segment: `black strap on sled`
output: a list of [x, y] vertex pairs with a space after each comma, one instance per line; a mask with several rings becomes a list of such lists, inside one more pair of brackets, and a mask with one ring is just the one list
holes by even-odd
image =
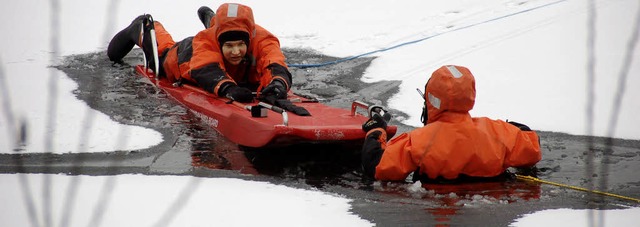
[[267, 96], [260, 99], [262, 100], [273, 105], [281, 108], [288, 112], [290, 112], [300, 116], [311, 116], [311, 114], [305, 108], [298, 106], [294, 105], [290, 100], [286, 99], [277, 99], [273, 96]]
[[305, 108], [298, 106], [294, 105], [290, 100], [286, 99], [279, 99], [275, 101], [275, 105], [280, 107], [285, 110], [293, 113], [300, 116], [311, 116], [311, 115]]

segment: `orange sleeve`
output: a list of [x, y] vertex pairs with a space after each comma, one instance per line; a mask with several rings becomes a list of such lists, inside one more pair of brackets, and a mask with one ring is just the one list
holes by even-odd
[[533, 131], [519, 131], [516, 136], [514, 146], [505, 158], [505, 163], [511, 167], [530, 167], [534, 165], [541, 160], [541, 150], [538, 135]]
[[256, 36], [252, 41], [252, 49], [257, 61], [256, 65], [258, 72], [260, 78], [255, 78], [256, 81], [260, 81], [261, 87], [266, 87], [273, 79], [280, 78], [287, 88], [290, 88], [291, 78], [286, 78], [286, 75], [273, 75], [271, 71], [268, 67], [272, 64], [278, 64], [286, 68], [285, 57], [280, 47], [279, 40], [271, 33], [258, 25], [256, 25]]
[[403, 180], [412, 172], [416, 170], [417, 166], [411, 156], [412, 143], [410, 134], [403, 133], [388, 142], [381, 159], [379, 163], [376, 167], [375, 175], [375, 179], [380, 180], [398, 181]]
[[534, 165], [541, 160], [541, 151], [538, 137], [535, 131], [521, 131], [519, 128], [501, 120], [492, 120], [493, 129], [497, 136], [508, 149], [505, 155], [503, 167], [505, 168], [512, 167], [529, 167]]
[[211, 64], [217, 63], [224, 67], [223, 58], [220, 48], [214, 36], [214, 30], [212, 29], [201, 30], [194, 38], [193, 41], [193, 54], [190, 63], [190, 69], [198, 69]]

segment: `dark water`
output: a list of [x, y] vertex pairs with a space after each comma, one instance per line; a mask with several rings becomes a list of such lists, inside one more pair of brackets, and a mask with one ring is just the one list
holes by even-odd
[[[312, 189], [341, 195], [353, 200], [352, 205], [354, 213], [381, 226], [423, 226], [440, 225], [505, 226], [521, 215], [551, 208], [598, 208], [619, 209], [640, 204], [612, 198], [592, 196], [586, 193], [550, 185], [518, 181], [448, 185], [405, 182], [385, 183], [364, 180], [360, 170], [358, 144], [331, 144], [327, 145], [305, 144], [269, 149], [252, 149], [238, 146], [228, 141], [195, 115], [134, 73], [132, 66], [141, 63], [140, 51], [136, 49], [125, 58], [125, 64], [111, 64], [103, 52], [69, 56], [58, 68], [78, 83], [80, 87], [74, 93], [93, 108], [108, 115], [118, 122], [152, 128], [162, 133], [165, 141], [154, 147], [142, 150], [78, 155], [1, 155], [0, 168], [3, 172], [37, 172], [98, 175], [128, 173], [186, 175], [209, 177], [229, 177], [265, 181], [294, 187]], [[585, 177], [585, 156], [587, 149], [586, 138], [548, 132], [540, 132], [544, 158], [538, 165], [540, 178], [560, 183], [584, 187], [603, 178], [608, 179], [610, 192], [640, 198], [640, 180], [636, 173], [640, 171], [640, 142], [617, 140], [612, 149], [606, 148], [604, 139], [596, 138], [595, 155], [598, 161], [606, 154], [611, 165], [606, 175]], [[357, 80], [370, 61], [366, 59], [320, 69], [301, 70], [293, 69], [295, 90], [300, 93], [312, 95], [331, 105], [346, 108], [353, 99], [382, 104], [396, 88], [386, 89], [390, 94], [367, 97], [362, 91], [371, 86]], [[330, 58], [302, 50], [286, 50], [287, 57], [292, 61], [305, 58]], [[57, 163], [56, 167], [42, 166], [53, 161]], [[400, 131], [410, 130], [408, 126], [400, 126]], [[117, 168], [107, 168], [115, 162], [119, 163]], [[319, 84], [326, 85], [324, 89], [316, 89]], [[86, 166], [90, 160], [92, 167]]]

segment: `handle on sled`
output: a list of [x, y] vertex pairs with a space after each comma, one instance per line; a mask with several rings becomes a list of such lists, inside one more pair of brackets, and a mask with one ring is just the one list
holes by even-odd
[[383, 116], [384, 120], [388, 122], [390, 120], [391, 116], [382, 106], [376, 105], [370, 105], [363, 102], [357, 100], [352, 103], [351, 112], [351, 116], [355, 116], [356, 114], [357, 109], [360, 108], [367, 110], [368, 114], [369, 119], [370, 118], [375, 115], [379, 115]]
[[283, 125], [288, 126], [288, 116], [287, 112], [283, 109], [279, 107], [262, 102], [259, 102], [258, 105], [271, 110], [273, 111], [281, 114], [283, 118]]
[[236, 101], [232, 100], [234, 99], [229, 99], [229, 101], [227, 101], [227, 104], [232, 104], [240, 108], [248, 110], [251, 114], [252, 117], [258, 117], [262, 118], [263, 117], [267, 117], [267, 113], [264, 107], [257, 105], [253, 106], [249, 105], [245, 105]]
[[261, 109], [264, 108], [269, 109], [273, 111], [281, 114], [283, 118], [283, 125], [288, 126], [288, 116], [286, 111], [279, 107], [271, 105], [268, 104], [263, 102], [259, 102], [258, 105], [253, 106], [249, 105], [245, 105], [234, 100], [230, 98], [226, 98], [228, 99], [227, 103], [232, 104], [240, 108], [245, 109], [251, 112], [253, 118], [254, 117], [265, 117], [267, 116], [266, 112], [262, 112]]
[[363, 102], [357, 100], [352, 102], [351, 111], [351, 116], [355, 116], [356, 115], [356, 111], [358, 107], [363, 108], [361, 109], [366, 109], [368, 110], [369, 105]]

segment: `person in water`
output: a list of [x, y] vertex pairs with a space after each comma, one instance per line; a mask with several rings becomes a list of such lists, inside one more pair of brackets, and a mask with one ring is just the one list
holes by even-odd
[[424, 126], [397, 136], [387, 142], [386, 128], [387, 122], [379, 115], [375, 115], [361, 126], [367, 134], [362, 149], [362, 165], [365, 176], [373, 179], [387, 181], [403, 181], [413, 172], [414, 180], [429, 181], [453, 181], [459, 179], [482, 179], [499, 178], [507, 173], [507, 168], [512, 167], [527, 169], [532, 167], [542, 159], [538, 134], [527, 126], [516, 122], [508, 122], [481, 117], [471, 117], [469, 113], [475, 102], [475, 79], [470, 70], [463, 66], [445, 65], [434, 71], [425, 86], [422, 120]]

